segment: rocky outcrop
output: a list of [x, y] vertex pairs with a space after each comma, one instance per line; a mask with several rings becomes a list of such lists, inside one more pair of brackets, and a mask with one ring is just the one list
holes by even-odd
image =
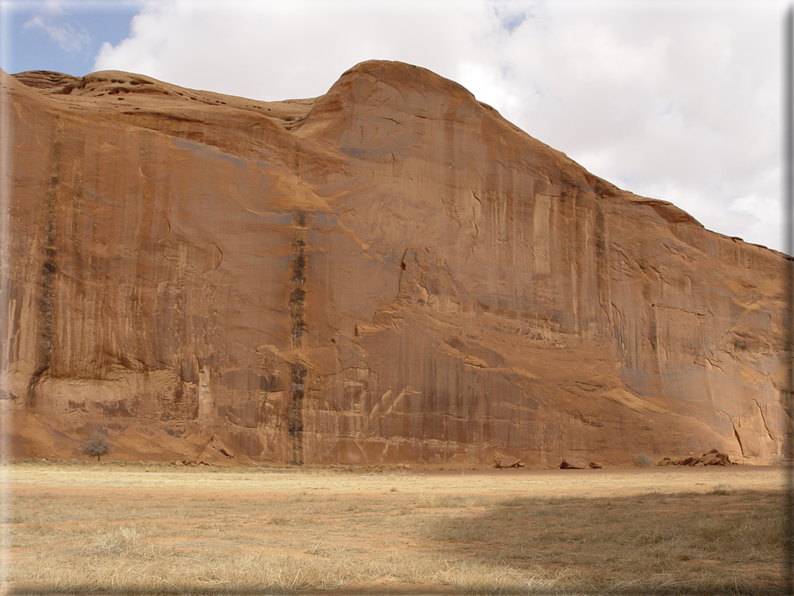
[[6, 358], [3, 396], [13, 404], [12, 446], [17, 455], [76, 456], [83, 439], [98, 431], [106, 433], [118, 458], [312, 463], [489, 462], [495, 453], [510, 453], [528, 466], [556, 466], [563, 458], [629, 465], [636, 454], [697, 453], [714, 446], [739, 461], [767, 462], [781, 452], [785, 423], [777, 382], [783, 322], [782, 254], [708, 231], [674, 205], [622, 191], [518, 129], [463, 88], [424, 69], [388, 62], [365, 62], [344, 73], [326, 95], [315, 99], [268, 103], [185, 89], [139, 75], [106, 71], [78, 78], [48, 72], [1, 78], [13, 157], [3, 269]]

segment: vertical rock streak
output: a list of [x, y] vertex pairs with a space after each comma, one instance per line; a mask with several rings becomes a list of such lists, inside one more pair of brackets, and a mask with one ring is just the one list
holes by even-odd
[[[292, 350], [299, 351], [302, 347], [302, 341], [305, 328], [305, 289], [306, 257], [306, 212], [299, 211], [294, 215], [295, 235], [293, 246], [293, 254], [291, 288], [289, 305], [291, 329], [290, 339]], [[290, 459], [293, 464], [303, 464], [303, 400], [305, 393], [306, 368], [297, 354], [295, 360], [291, 366], [291, 383], [290, 402], [288, 410], [288, 429], [290, 440]]]
[[[56, 206], [60, 184], [61, 140], [56, 136], [52, 146], [52, 169], [46, 201], [43, 246], [43, 258], [39, 288], [38, 341], [35, 372], [30, 379], [28, 393], [28, 405], [35, 408], [35, 388], [42, 374], [49, 369], [52, 364], [54, 349], [54, 299], [57, 267], [56, 260], [56, 241], [57, 237]], [[59, 122], [56, 135], [60, 132]]]

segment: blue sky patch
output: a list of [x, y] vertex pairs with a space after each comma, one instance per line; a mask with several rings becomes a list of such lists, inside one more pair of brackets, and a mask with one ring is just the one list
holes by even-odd
[[29, 1], [25, 2], [4, 2], [1, 10], [3, 44], [0, 53], [0, 68], [9, 73], [14, 73], [31, 70], [51, 70], [82, 77], [94, 71], [94, 65], [97, 54], [104, 43], [117, 44], [129, 36], [131, 20], [140, 10], [139, 4], [132, 2], [49, 2]]

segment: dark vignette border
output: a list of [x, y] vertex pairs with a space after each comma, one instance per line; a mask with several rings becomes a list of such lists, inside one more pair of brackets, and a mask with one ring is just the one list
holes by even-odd
[[785, 291], [786, 299], [784, 359], [783, 405], [787, 414], [785, 485], [786, 498], [785, 509], [785, 545], [784, 564], [785, 594], [794, 594], [794, 425], [792, 396], [794, 391], [794, 360], [792, 351], [794, 344], [794, 257], [794, 221], [792, 217], [794, 213], [794, 117], [792, 110], [794, 103], [794, 6], [789, 6], [785, 15], [783, 43], [783, 61], [784, 67], [783, 80], [784, 140], [783, 192], [785, 252], [789, 255], [785, 262]]
[[[785, 253], [790, 256], [786, 259], [784, 276], [786, 305], [783, 363], [782, 403], [787, 413], [785, 483], [785, 546], [783, 566], [785, 594], [794, 595], [794, 4], [787, 9], [784, 19], [783, 54], [783, 177], [782, 186]], [[235, 596], [295, 593], [249, 586], [203, 589], [190, 586], [164, 591], [158, 588], [144, 589], [129, 587], [95, 590], [76, 585], [25, 589], [10, 589], [9, 594], [52, 596], [79, 594], [90, 595], [96, 594], [142, 596], [150, 594], [183, 594], [217, 596], [224, 594]], [[0, 89], [0, 179], [10, 176], [13, 166], [10, 152], [9, 121], [5, 93]], [[694, 596], [708, 596], [718, 594], [738, 594], [732, 584], [688, 589], [684, 588], [654, 589], [653, 593], [663, 596], [670, 594], [690, 594]], [[0, 407], [0, 460], [6, 461], [8, 432], [12, 423], [10, 411]], [[14, 1], [0, 0], [0, 38], [5, 37], [2, 33], [7, 31]], [[6, 233], [8, 188], [0, 188], [0, 235]], [[0, 517], [5, 520], [10, 510], [8, 487], [3, 485], [0, 489]], [[649, 592], [641, 588], [623, 589], [617, 588], [608, 592], [621, 596], [643, 596]], [[760, 586], [749, 593], [761, 596], [781, 594], [778, 590]], [[366, 595], [374, 592], [353, 590], [349, 592], [332, 589], [324, 592], [330, 596], [345, 593]], [[6, 305], [7, 289], [0, 279], [0, 308]], [[561, 596], [567, 592], [556, 590], [550, 592], [540, 590], [528, 593], [540, 596], [553, 593]], [[5, 342], [7, 330], [0, 319], [0, 342]], [[4, 372], [7, 363], [0, 349], [0, 373]], [[0, 52], [7, 51], [9, 47], [0, 40]], [[7, 545], [8, 535], [0, 537], [1, 546]], [[298, 318], [298, 336], [303, 331]], [[410, 592], [395, 591], [396, 595]], [[0, 254], [0, 260], [7, 256]]]

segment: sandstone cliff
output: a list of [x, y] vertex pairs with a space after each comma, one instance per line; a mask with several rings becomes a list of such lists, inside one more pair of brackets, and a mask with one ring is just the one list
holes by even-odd
[[406, 64], [372, 61], [351, 68], [322, 98], [264, 103], [181, 88], [139, 75], [105, 71], [79, 78], [42, 71], [2, 77], [13, 157], [4, 268], [6, 356], [3, 397], [13, 404], [12, 447], [17, 456], [74, 457], [90, 433], [107, 432], [117, 458], [296, 463], [486, 462], [496, 454], [519, 457], [528, 465], [554, 465], [566, 457], [594, 458], [609, 464], [629, 464], [635, 455], [675, 456], [717, 448], [742, 461], [766, 462], [780, 455], [785, 424], [777, 382], [783, 323], [782, 254], [708, 231], [675, 205], [623, 192], [517, 128], [456, 83]]

